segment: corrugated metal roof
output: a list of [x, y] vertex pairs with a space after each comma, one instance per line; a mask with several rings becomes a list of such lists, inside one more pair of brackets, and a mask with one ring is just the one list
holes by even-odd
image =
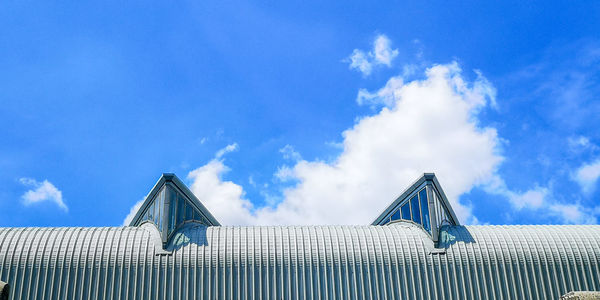
[[167, 248], [169, 255], [159, 254], [154, 240], [157, 236], [152, 226], [87, 228], [0, 228], [0, 279], [11, 284], [11, 299], [238, 299], [341, 299], [463, 299], [478, 298], [501, 299], [554, 299], [573, 290], [600, 290], [600, 226], [460, 226], [444, 227], [440, 236], [441, 250], [434, 248], [433, 242], [423, 230], [416, 226], [399, 223], [386, 226], [331, 226], [207, 227], [189, 224], [180, 230]]

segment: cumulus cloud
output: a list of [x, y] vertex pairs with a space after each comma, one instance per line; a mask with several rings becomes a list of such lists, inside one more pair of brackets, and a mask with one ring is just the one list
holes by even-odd
[[46, 180], [39, 182], [34, 179], [30, 178], [20, 178], [20, 182], [24, 185], [33, 188], [25, 192], [21, 197], [24, 205], [28, 206], [32, 204], [37, 203], [48, 201], [55, 203], [60, 208], [66, 212], [68, 212], [68, 206], [63, 202], [62, 192], [57, 188], [50, 182]]
[[190, 172], [187, 177], [192, 183], [190, 189], [219, 221], [225, 224], [250, 224], [255, 223], [254, 217], [251, 215], [252, 205], [244, 196], [244, 192], [242, 187], [230, 181], [223, 181], [222, 176], [230, 169], [224, 165], [223, 160], [216, 158], [205, 165]]
[[384, 35], [378, 35], [373, 43], [373, 49], [367, 53], [358, 49], [354, 49], [352, 54], [347, 58], [350, 63], [350, 69], [356, 69], [366, 76], [372, 72], [374, 66], [379, 65], [383, 65], [390, 67], [393, 60], [398, 54], [398, 49], [391, 49], [391, 41]]
[[581, 188], [584, 193], [588, 194], [592, 193], [595, 189], [596, 184], [600, 175], [600, 158], [594, 161], [583, 165], [578, 168], [575, 172], [573, 176], [574, 180], [579, 184]]
[[498, 153], [499, 140], [495, 128], [482, 127], [478, 124], [476, 116], [479, 110], [493, 100], [492, 88], [476, 87], [486, 82], [475, 83], [464, 81], [457, 63], [446, 65], [436, 65], [426, 71], [426, 78], [405, 83], [399, 78], [392, 78], [383, 90], [372, 93], [369, 101], [385, 103], [385, 107], [373, 115], [359, 119], [355, 125], [343, 132], [342, 153], [332, 162], [299, 160], [292, 166], [280, 168], [276, 175], [284, 179], [293, 179], [295, 184], [283, 190], [281, 200], [275, 205], [255, 207], [245, 198], [242, 187], [232, 182], [222, 180], [222, 176], [228, 169], [217, 157], [207, 164], [191, 172], [188, 177], [192, 182], [192, 190], [224, 224], [365, 224], [373, 220], [399, 193], [424, 172], [435, 172], [440, 180], [461, 221], [474, 222], [470, 207], [459, 201], [459, 196], [477, 185], [490, 180], [503, 158]]

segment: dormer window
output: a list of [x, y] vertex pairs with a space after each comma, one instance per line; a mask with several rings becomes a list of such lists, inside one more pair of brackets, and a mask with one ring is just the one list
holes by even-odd
[[386, 225], [395, 222], [403, 221], [413, 223], [420, 226], [431, 235], [433, 240], [437, 241], [440, 227], [447, 224], [459, 225], [458, 221], [437, 180], [433, 173], [427, 173], [413, 184], [392, 203], [371, 225]]
[[218, 226], [220, 225], [212, 215], [177, 177], [174, 174], [164, 173], [146, 198], [140, 209], [130, 224], [130, 226], [139, 226], [145, 223], [151, 223], [155, 225], [161, 236], [163, 247], [167, 245], [170, 239], [173, 235], [183, 224], [192, 222], [202, 224], [206, 226]]

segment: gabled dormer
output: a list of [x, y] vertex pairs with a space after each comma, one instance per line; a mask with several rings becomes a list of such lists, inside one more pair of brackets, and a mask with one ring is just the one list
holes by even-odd
[[212, 215], [200, 202], [181, 180], [171, 173], [164, 173], [146, 197], [144, 202], [129, 225], [130, 226], [139, 226], [146, 223], [152, 223], [159, 231], [163, 247], [167, 245], [171, 237], [177, 230], [180, 227], [187, 223], [193, 222], [202, 224], [206, 226], [220, 226], [219, 222], [215, 219]]
[[427, 232], [431, 235], [433, 241], [438, 242], [439, 230], [443, 225], [460, 225], [457, 218], [440, 185], [434, 173], [425, 173], [422, 177], [417, 180], [398, 197], [373, 221], [372, 225], [385, 225], [397, 222], [410, 222], [422, 227]]

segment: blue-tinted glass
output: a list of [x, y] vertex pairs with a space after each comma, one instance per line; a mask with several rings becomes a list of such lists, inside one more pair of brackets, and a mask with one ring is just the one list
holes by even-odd
[[168, 233], [172, 232], [174, 230], [175, 224], [175, 220], [176, 214], [175, 216], [176, 208], [176, 193], [170, 189], [169, 188], [167, 196], [169, 201], [169, 220]]
[[164, 187], [160, 192], [158, 196], [159, 200], [158, 205], [157, 222], [156, 223], [158, 226], [159, 231], [162, 232], [162, 217], [164, 213]]
[[420, 202], [421, 206], [423, 222], [423, 227], [429, 232], [431, 232], [430, 220], [429, 213], [427, 197], [426, 189], [422, 189], [419, 193]]
[[190, 204], [187, 201], [186, 204], [186, 220], [193, 220], [193, 211], [194, 211]]
[[421, 217], [420, 212], [418, 198], [416, 194], [410, 201], [411, 207], [412, 216], [412, 220], [416, 223], [421, 224]]
[[194, 214], [193, 218], [194, 220], [201, 221], [201, 219], [199, 213], [195, 210], [194, 209]]
[[407, 220], [411, 220], [411, 217], [409, 203], [406, 203], [401, 207], [402, 219]]
[[398, 210], [396, 210], [392, 215], [390, 219], [392, 221], [401, 219], [400, 218], [400, 211]]
[[148, 220], [153, 221], [154, 219], [154, 202], [152, 202], [148, 209]]
[[159, 201], [158, 196], [154, 201], [154, 216], [153, 220], [156, 225], [158, 225], [158, 221], [159, 209], [160, 209], [158, 201]]
[[182, 196], [178, 194], [177, 199], [177, 225], [181, 224], [183, 222], [185, 214], [184, 208], [185, 206], [185, 199], [181, 197]]

